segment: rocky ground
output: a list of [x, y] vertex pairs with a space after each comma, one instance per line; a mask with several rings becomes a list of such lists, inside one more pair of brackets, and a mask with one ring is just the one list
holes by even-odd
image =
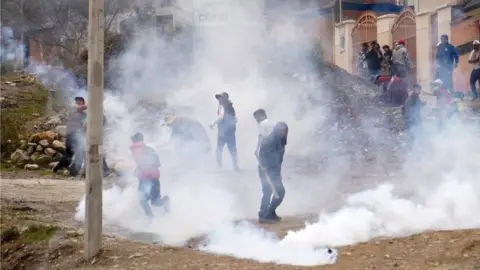
[[[84, 181], [40, 179], [1, 179], [2, 191], [1, 243], [2, 269], [220, 269], [300, 269], [304, 268], [283, 265], [265, 264], [223, 256], [219, 256], [200, 252], [188, 247], [168, 247], [143, 243], [109, 235], [104, 236], [103, 249], [98, 257], [88, 262], [83, 259], [83, 233], [78, 224], [72, 221], [76, 205], [84, 190]], [[420, 269], [480, 269], [480, 230], [466, 230], [460, 231], [430, 232], [399, 239], [377, 239], [366, 243], [340, 248], [338, 261], [335, 265], [312, 267], [305, 267], [305, 269]], [[268, 225], [265, 229], [276, 232], [281, 238], [288, 230], [302, 229], [305, 217], [287, 217], [283, 223]]]

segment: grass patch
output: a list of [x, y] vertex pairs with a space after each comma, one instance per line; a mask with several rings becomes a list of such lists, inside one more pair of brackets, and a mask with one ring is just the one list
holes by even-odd
[[47, 240], [51, 238], [55, 233], [58, 229], [59, 228], [55, 226], [36, 224], [32, 224], [21, 234], [20, 241], [26, 244], [30, 244]]
[[27, 126], [30, 122], [35, 120], [44, 115], [47, 109], [49, 94], [48, 90], [41, 85], [20, 76], [6, 76], [1, 78], [2, 81], [8, 81], [13, 82], [17, 85], [3, 85], [4, 89], [1, 96], [15, 104], [1, 109], [1, 126], [0, 137], [2, 153], [6, 152], [8, 154], [15, 150], [18, 146], [19, 136], [28, 136]]
[[59, 228], [55, 226], [44, 225], [40, 224], [30, 224], [25, 231], [21, 232], [16, 226], [4, 227], [0, 232], [0, 243], [4, 244], [8, 242], [17, 241], [23, 244], [32, 244], [45, 241], [50, 239], [54, 235]]
[[14, 164], [6, 162], [3, 158], [0, 163], [0, 171], [3, 172], [11, 172], [16, 171], [17, 168], [16, 168]]

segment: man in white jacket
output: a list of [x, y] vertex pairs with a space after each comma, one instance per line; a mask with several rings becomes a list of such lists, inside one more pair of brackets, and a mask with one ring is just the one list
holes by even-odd
[[476, 88], [476, 83], [479, 82], [480, 84], [480, 42], [479, 40], [475, 40], [474, 42], [473, 40], [473, 48], [468, 60], [468, 63], [472, 64], [473, 66], [470, 77], [470, 85], [474, 100], [479, 100], [480, 98], [479, 94]]

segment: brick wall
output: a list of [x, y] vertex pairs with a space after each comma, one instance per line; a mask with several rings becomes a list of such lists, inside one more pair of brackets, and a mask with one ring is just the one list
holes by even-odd
[[60, 51], [60, 47], [50, 45], [48, 40], [51, 40], [52, 31], [49, 29], [45, 29], [43, 30], [38, 30], [25, 33], [26, 45], [28, 48], [28, 59], [30, 62], [32, 61], [44, 63], [48, 63], [52, 59], [59, 55]]

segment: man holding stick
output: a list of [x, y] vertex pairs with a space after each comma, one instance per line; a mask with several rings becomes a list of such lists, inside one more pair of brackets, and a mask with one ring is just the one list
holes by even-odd
[[255, 155], [259, 163], [258, 167], [262, 188], [263, 195], [261, 201], [261, 205], [259, 213], [259, 223], [271, 223], [280, 221], [282, 219], [276, 213], [276, 209], [283, 200], [285, 194], [285, 190], [282, 183], [281, 174], [281, 164], [282, 164], [288, 129], [285, 123], [278, 123], [274, 128], [268, 121], [266, 113], [262, 108], [254, 112], [254, 117], [259, 125], [259, 131], [257, 148], [255, 152]]

